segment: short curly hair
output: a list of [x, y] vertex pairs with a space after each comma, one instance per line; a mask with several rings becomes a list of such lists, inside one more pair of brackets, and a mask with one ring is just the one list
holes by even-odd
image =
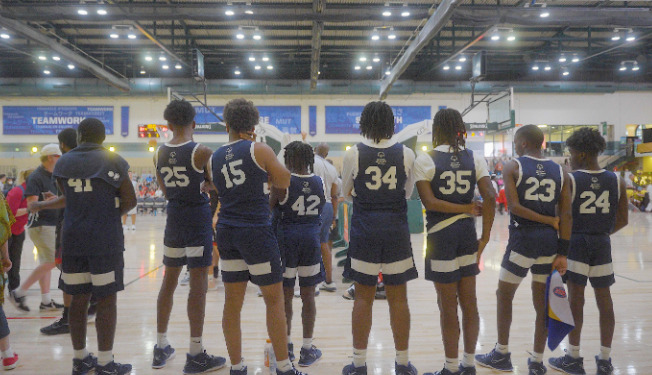
[[167, 106], [164, 112], [164, 119], [173, 126], [179, 126], [183, 127], [188, 126], [193, 122], [196, 114], [196, 112], [192, 105], [188, 102], [184, 100], [172, 100]]
[[228, 102], [224, 108], [223, 115], [225, 123], [232, 129], [237, 132], [244, 132], [251, 131], [259, 122], [259, 113], [253, 102], [242, 98], [234, 99]]
[[584, 152], [590, 155], [598, 155], [604, 151], [606, 147], [606, 141], [597, 130], [586, 127], [582, 127], [571, 135], [566, 141], [566, 146], [580, 152]]

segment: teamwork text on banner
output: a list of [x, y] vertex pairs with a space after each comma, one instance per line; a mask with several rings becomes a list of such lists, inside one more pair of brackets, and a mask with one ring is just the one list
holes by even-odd
[[62, 130], [66, 128], [72, 127], [76, 128], [80, 122], [86, 118], [98, 118], [105, 126], [107, 135], [114, 134], [114, 106], [3, 106], [3, 134], [8, 135], [56, 135]]
[[[291, 134], [299, 134], [301, 131], [301, 106], [257, 106], [260, 117], [260, 121], [274, 126], [283, 132]], [[209, 127], [203, 126], [205, 124], [214, 123], [219, 121], [211, 112], [204, 107], [195, 107], [196, 114], [195, 121], [197, 125], [197, 133], [213, 133], [212, 131], [208, 131]], [[221, 117], [223, 117], [223, 106], [210, 106], [211, 110]]]
[[[364, 107], [360, 106], [326, 106], [325, 111], [326, 133], [335, 134], [355, 134], [359, 133], [359, 126], [360, 116]], [[407, 126], [424, 120], [431, 119], [431, 106], [393, 106], [392, 109], [394, 113], [395, 125], [395, 132], [399, 132]]]

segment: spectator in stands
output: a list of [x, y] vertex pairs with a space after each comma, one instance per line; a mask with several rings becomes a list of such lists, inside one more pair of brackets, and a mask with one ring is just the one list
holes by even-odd
[[6, 181], [7, 177], [6, 174], [0, 174], [0, 192], [4, 192], [4, 185]]
[[[130, 211], [122, 217], [123, 229], [124, 230], [130, 229], [134, 231], [136, 230], [136, 218], [138, 207], [137, 209], [137, 206]], [[129, 171], [129, 177], [131, 181], [135, 191], [138, 191], [138, 185], [135, 179], [134, 175], [132, 171]], [[126, 223], [127, 219], [127, 216], [131, 216], [131, 224], [132, 222], [131, 228], [128, 228]]]
[[20, 286], [20, 277], [19, 273], [20, 269], [23, 244], [25, 239], [25, 226], [28, 220], [27, 201], [24, 194], [26, 187], [26, 182], [29, 176], [34, 170], [34, 168], [20, 171], [19, 178], [19, 184], [10, 190], [6, 198], [8, 204], [12, 213], [17, 220], [11, 227], [11, 235], [8, 241], [8, 248], [9, 258], [12, 263], [12, 268], [7, 272], [8, 278], [8, 287], [11, 292]]

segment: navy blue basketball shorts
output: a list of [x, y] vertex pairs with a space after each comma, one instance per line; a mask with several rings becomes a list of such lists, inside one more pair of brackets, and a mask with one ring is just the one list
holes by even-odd
[[[186, 209], [170, 205], [169, 206], [164, 237], [164, 253], [163, 264], [168, 267], [182, 267], [186, 264], [189, 269], [194, 268], [209, 267], [212, 263], [212, 249], [214, 233], [211, 225], [210, 214], [210, 207], [207, 205], [199, 207], [190, 207]], [[189, 218], [193, 213], [199, 217], [204, 217], [205, 219], [198, 222]]]
[[532, 274], [532, 282], [546, 283], [547, 277], [552, 273], [552, 263], [556, 257], [558, 236], [557, 232], [554, 228], [547, 226], [523, 227], [515, 228], [510, 227], [507, 248], [502, 261], [499, 279], [507, 283], [518, 284], [527, 276], [529, 270]]
[[576, 284], [587, 286], [587, 278], [594, 288], [602, 288], [609, 287], [615, 283], [615, 279], [612, 261], [610, 238], [608, 234], [572, 234], [570, 242], [570, 249], [568, 257], [568, 270], [566, 275], [567, 279]]
[[351, 223], [349, 248], [343, 274], [344, 277], [355, 281], [363, 285], [376, 286], [378, 279], [378, 274], [382, 271], [384, 283], [388, 285], [400, 285], [417, 278], [418, 274], [414, 262], [412, 251], [407, 217], [406, 213], [385, 212], [362, 212], [354, 211]]
[[331, 202], [326, 202], [324, 206], [321, 215], [322, 224], [321, 222], [320, 243], [328, 243], [330, 235], [330, 228], [332, 224], [333, 220], [333, 208]]
[[87, 256], [67, 255], [64, 253], [62, 257], [62, 272], [59, 282], [59, 288], [64, 292], [70, 295], [88, 294], [92, 293], [94, 297], [103, 298], [124, 290], [124, 283], [123, 279], [124, 269], [123, 251], [114, 253], [110, 253], [104, 256]]
[[478, 244], [474, 220], [471, 218], [466, 218], [457, 221], [446, 227], [436, 232], [428, 234], [425, 262], [425, 279], [438, 283], [452, 283], [460, 281], [464, 277], [476, 276], [480, 273], [477, 261]]
[[218, 224], [217, 233], [217, 245], [220, 252], [220, 260], [223, 282], [229, 283], [250, 281], [259, 286], [265, 286], [280, 283], [283, 279], [283, 270], [277, 240], [271, 226], [247, 227], [234, 227]]
[[0, 339], [2, 339], [6, 337], [10, 334], [10, 331], [5, 313], [1, 305], [0, 306]]
[[281, 225], [278, 234], [278, 242], [282, 260], [285, 268], [283, 275], [283, 283], [284, 287], [294, 288], [297, 276], [299, 277], [299, 287], [306, 287], [315, 286], [324, 280], [321, 270], [321, 250], [319, 236], [321, 227], [308, 225]]

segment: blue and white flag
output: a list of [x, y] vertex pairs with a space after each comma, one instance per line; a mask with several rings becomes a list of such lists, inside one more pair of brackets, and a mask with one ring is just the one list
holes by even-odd
[[546, 299], [548, 315], [546, 322], [548, 330], [548, 346], [553, 352], [565, 337], [569, 333], [574, 329], [574, 321], [567, 296], [566, 290], [563, 283], [561, 275], [555, 270], [547, 279], [546, 292]]

